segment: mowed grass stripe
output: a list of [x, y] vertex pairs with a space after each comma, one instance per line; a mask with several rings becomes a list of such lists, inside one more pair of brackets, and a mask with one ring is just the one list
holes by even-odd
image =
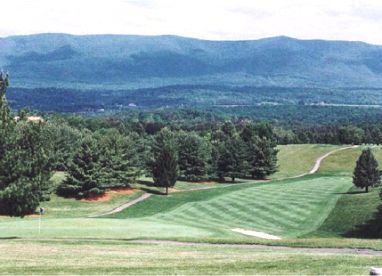
[[[287, 207], [289, 208], [293, 208], [295, 214], [295, 218], [297, 216], [306, 215], [310, 213], [308, 209], [307, 208], [313, 205], [307, 202], [305, 202], [302, 204], [296, 202], [292, 204], [294, 205]], [[280, 201], [276, 202], [272, 202], [273, 206], [274, 207], [281, 210], [285, 210], [285, 208], [284, 201]], [[244, 207], [248, 208], [252, 208], [252, 206], [251, 205], [255, 203], [254, 201], [249, 203], [249, 207], [246, 203]], [[231, 200], [236, 200], [236, 197], [232, 197]], [[246, 200], [249, 197], [245, 197]], [[267, 198], [270, 199], [272, 198]]]
[[158, 221], [169, 221], [182, 225], [191, 225], [195, 227], [217, 229], [225, 229], [238, 227], [252, 229], [285, 236], [297, 236], [306, 233], [319, 226], [328, 215], [342, 192], [347, 191], [351, 185], [351, 179], [340, 177], [310, 177], [298, 181], [285, 183], [277, 182], [259, 186], [255, 185], [205, 200], [193, 202], [186, 202], [178, 207], [151, 217]]

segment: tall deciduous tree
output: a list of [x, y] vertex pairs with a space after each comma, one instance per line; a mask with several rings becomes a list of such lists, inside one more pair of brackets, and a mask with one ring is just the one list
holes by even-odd
[[356, 187], [361, 188], [365, 188], [365, 192], [367, 193], [369, 187], [373, 187], [374, 185], [378, 185], [380, 182], [380, 173], [378, 169], [378, 163], [369, 147], [368, 149], [363, 150], [360, 156], [357, 161], [356, 166], [354, 170], [353, 177], [353, 182]]
[[169, 187], [173, 187], [177, 181], [178, 175], [178, 154], [175, 134], [167, 128], [163, 128], [156, 136], [152, 149], [153, 154], [152, 171], [154, 181], [156, 185], [166, 188], [166, 194], [168, 194]]

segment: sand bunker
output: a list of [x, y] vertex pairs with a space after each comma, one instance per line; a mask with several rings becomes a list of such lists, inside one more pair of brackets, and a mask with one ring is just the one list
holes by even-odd
[[231, 229], [232, 231], [240, 233], [245, 235], [252, 236], [264, 239], [275, 240], [279, 240], [282, 238], [277, 236], [276, 236], [261, 232], [259, 232], [251, 230], [247, 230], [238, 228], [233, 228], [235, 229]]

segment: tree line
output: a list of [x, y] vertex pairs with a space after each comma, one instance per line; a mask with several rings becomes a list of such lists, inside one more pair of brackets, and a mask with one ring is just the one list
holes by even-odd
[[[207, 181], [212, 179], [226, 182], [228, 177], [233, 183], [237, 177], [257, 179], [262, 179], [277, 171], [277, 155], [276, 142], [272, 139], [273, 132], [269, 125], [255, 125], [249, 122], [239, 132], [232, 122], [226, 122], [217, 130], [202, 136], [196, 132], [176, 131], [164, 127], [154, 135], [140, 135], [135, 132], [124, 134], [115, 129], [101, 130], [84, 134], [71, 157], [56, 165], [66, 168], [68, 176], [57, 189], [58, 195], [81, 198], [102, 194], [106, 189], [118, 187], [126, 187], [137, 181], [137, 178], [143, 175], [152, 176], [155, 185], [166, 188], [166, 195], [169, 187], [173, 187], [178, 179], [186, 181]], [[67, 144], [65, 150], [59, 149], [56, 160], [64, 160], [60, 154], [67, 151], [71, 145]]]
[[[179, 128], [171, 124], [143, 124], [138, 121], [113, 118], [102, 119], [74, 116], [69, 118], [58, 114], [51, 114], [38, 121], [31, 121], [27, 110], [21, 110], [16, 114], [11, 112], [6, 97], [6, 91], [9, 84], [8, 76], [0, 73], [0, 213], [13, 216], [23, 216], [34, 212], [42, 200], [48, 200], [52, 191], [63, 197], [86, 198], [102, 194], [108, 189], [116, 187], [128, 187], [143, 175], [152, 177], [155, 185], [166, 188], [166, 194], [178, 179], [189, 181], [206, 181], [213, 180], [234, 182], [238, 178], [264, 179], [277, 170], [277, 145], [272, 128], [269, 124], [246, 121], [239, 125], [230, 121], [220, 122], [210, 128]], [[50, 180], [53, 171], [66, 171], [67, 178], [56, 188]]]

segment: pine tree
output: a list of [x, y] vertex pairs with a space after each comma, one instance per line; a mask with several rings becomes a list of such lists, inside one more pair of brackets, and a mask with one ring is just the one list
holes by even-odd
[[100, 177], [99, 152], [95, 140], [91, 137], [85, 137], [82, 141], [80, 147], [74, 156], [72, 161], [68, 167], [68, 176], [58, 188], [57, 193], [62, 196], [68, 197], [85, 198], [103, 194], [105, 191], [101, 184]]
[[257, 179], [263, 179], [268, 176], [276, 172], [277, 170], [277, 155], [278, 151], [272, 144], [269, 140], [259, 138], [251, 147], [251, 153], [253, 154], [253, 158], [250, 163], [251, 169], [250, 173], [252, 178]]
[[191, 133], [182, 132], [178, 135], [179, 157], [179, 175], [181, 179], [188, 181], [199, 181], [204, 180], [208, 178], [209, 164], [211, 157], [211, 149], [208, 142], [203, 138], [193, 132]]
[[42, 200], [49, 200], [49, 196], [51, 184], [49, 180], [51, 175], [49, 155], [42, 138], [43, 123], [31, 123], [21, 119], [17, 124], [11, 114], [7, 103], [5, 94], [8, 83], [8, 77], [0, 73], [0, 177], [0, 213], [13, 216], [23, 216], [26, 214], [33, 213]]
[[278, 151], [276, 148], [276, 143], [273, 132], [269, 125], [265, 124], [261, 124], [255, 127], [253, 124], [246, 124], [243, 129], [240, 135], [245, 145], [245, 156], [246, 164], [245, 168], [246, 174], [249, 174], [252, 178], [257, 179], [262, 179], [276, 172], [277, 170], [277, 155]]
[[214, 137], [212, 139], [213, 149], [213, 153], [214, 165], [215, 171], [220, 180], [224, 180], [224, 177], [229, 176], [233, 183], [237, 177], [242, 176], [245, 168], [244, 147], [243, 142], [241, 138], [237, 133], [235, 126], [230, 122], [226, 122], [221, 128], [220, 130], [214, 133]]
[[361, 188], [365, 188], [365, 192], [367, 193], [369, 187], [373, 187], [374, 185], [378, 185], [380, 182], [380, 173], [378, 169], [378, 163], [369, 147], [363, 150], [360, 156], [357, 161], [356, 166], [354, 170], [353, 177], [353, 183], [356, 187]]
[[157, 186], [164, 187], [166, 188], [166, 193], [168, 196], [168, 191], [169, 187], [173, 187], [177, 181], [178, 173], [178, 153], [176, 145], [176, 141], [174, 133], [167, 128], [163, 128], [156, 136], [152, 149], [153, 156], [152, 167], [152, 172], [154, 181]]
[[136, 142], [134, 138], [129, 136], [122, 136], [118, 131], [114, 130], [109, 132], [108, 134], [104, 134], [100, 142], [101, 153], [100, 154], [100, 176], [102, 181], [102, 185], [104, 188], [119, 187], [128, 187], [130, 184], [135, 182], [141, 171], [139, 166]]
[[64, 171], [67, 170], [67, 167], [74, 155], [77, 148], [79, 148], [82, 135], [80, 131], [70, 126], [66, 123], [62, 121], [51, 120], [45, 124], [43, 137], [45, 143], [50, 149], [52, 161], [52, 166], [54, 170]]

